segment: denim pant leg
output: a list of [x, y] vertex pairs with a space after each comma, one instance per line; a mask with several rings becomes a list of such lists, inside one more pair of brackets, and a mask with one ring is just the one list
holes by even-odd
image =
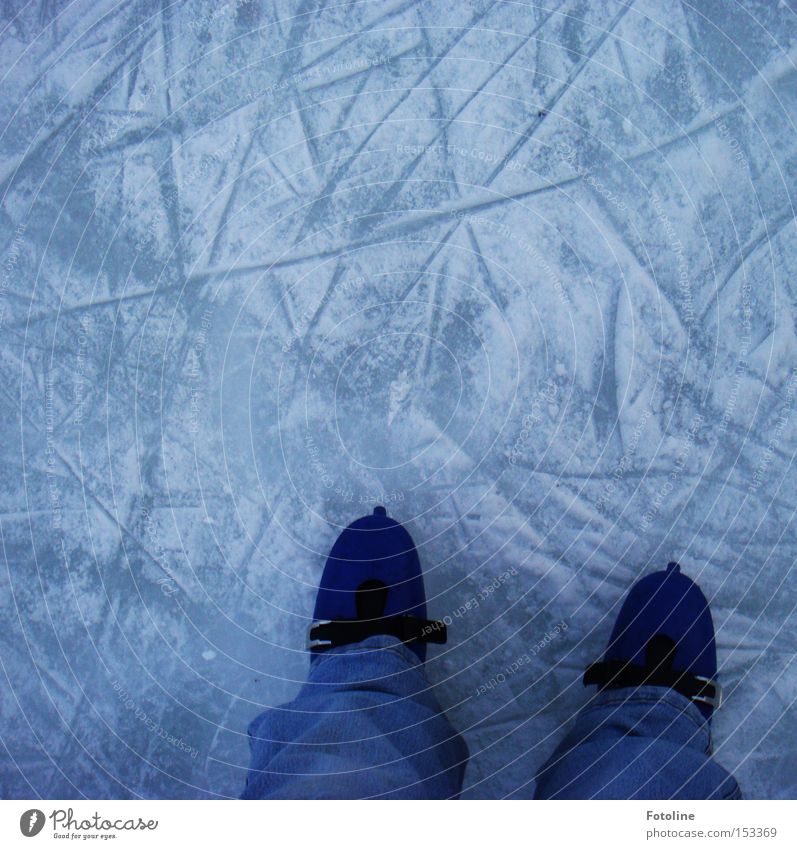
[[450, 798], [459, 795], [469, 751], [440, 709], [418, 657], [396, 638], [376, 635], [361, 642], [334, 648], [314, 657], [306, 684], [291, 703], [264, 712], [249, 725], [251, 764], [242, 798]]
[[664, 687], [645, 686], [599, 692], [580, 713], [573, 727], [537, 776], [536, 799], [583, 799], [598, 798], [621, 799], [697, 799], [740, 798], [740, 790], [734, 778], [711, 758], [710, 727], [695, 704], [678, 692]]

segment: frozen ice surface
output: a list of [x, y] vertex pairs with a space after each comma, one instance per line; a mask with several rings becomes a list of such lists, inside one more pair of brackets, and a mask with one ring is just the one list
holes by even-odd
[[425, 567], [432, 616], [452, 618], [450, 644], [432, 650], [428, 669], [439, 699], [471, 749], [465, 797], [529, 796], [534, 775], [587, 695], [579, 676], [602, 649], [622, 595], [635, 578], [676, 558], [711, 598], [727, 702], [714, 721], [716, 755], [751, 797], [795, 797], [797, 733], [795, 542], [797, 403], [795, 180], [797, 176], [797, 8], [794, 1], [545, 3], [394, 0], [350, 3], [13, 1], [4, 3], [0, 47], [0, 296], [3, 483], [0, 491], [2, 716], [0, 788], [4, 797], [220, 797], [241, 792], [248, 755], [245, 726], [263, 707], [290, 699], [306, 674], [305, 636], [324, 556], [339, 527], [381, 502], [414, 534]]

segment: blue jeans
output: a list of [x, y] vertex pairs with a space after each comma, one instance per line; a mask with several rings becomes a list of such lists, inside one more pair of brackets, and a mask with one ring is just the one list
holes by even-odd
[[695, 704], [679, 693], [666, 687], [646, 686], [599, 692], [579, 714], [573, 727], [538, 774], [535, 799], [731, 799], [742, 797], [735, 779], [711, 758], [710, 727]]
[[[261, 714], [249, 725], [251, 764], [242, 798], [416, 798], [429, 799], [456, 798], [460, 792], [469, 750], [441, 711], [417, 656], [392, 636], [376, 636], [359, 643], [331, 649], [313, 659], [307, 682], [294, 701]], [[709, 758], [710, 734], [696, 705], [668, 688], [646, 687], [598, 694], [580, 714], [574, 726], [538, 775], [536, 798], [737, 798], [740, 790], [731, 776]]]
[[251, 763], [243, 798], [321, 799], [388, 798], [443, 799], [459, 795], [469, 752], [463, 739], [456, 733], [441, 710], [417, 655], [391, 636], [373, 636], [361, 642], [331, 649], [313, 658], [307, 682], [292, 702], [259, 715], [249, 726]]

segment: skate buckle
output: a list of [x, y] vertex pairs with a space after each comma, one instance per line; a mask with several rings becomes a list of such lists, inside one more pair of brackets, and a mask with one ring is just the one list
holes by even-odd
[[[307, 649], [312, 650], [316, 648], [323, 648], [331, 646], [333, 644], [331, 640], [315, 639], [310, 639], [308, 642]], [[331, 624], [332, 620], [319, 620], [314, 621], [310, 629], [310, 636], [316, 628], [318, 626]]]
[[720, 684], [716, 681], [704, 676], [694, 675], [695, 680], [703, 683], [705, 688], [706, 684], [712, 687], [714, 691], [714, 696], [700, 695], [695, 695], [691, 696], [691, 701], [706, 704], [716, 710], [722, 705], [722, 689]]

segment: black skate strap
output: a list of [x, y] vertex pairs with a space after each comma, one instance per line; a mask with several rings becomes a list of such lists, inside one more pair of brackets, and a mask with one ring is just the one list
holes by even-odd
[[447, 640], [447, 627], [442, 621], [424, 619], [408, 615], [398, 615], [365, 620], [360, 619], [325, 621], [317, 622], [312, 625], [309, 634], [311, 650], [323, 650], [333, 647], [358, 642], [375, 635], [387, 635], [395, 637], [405, 643], [419, 642], [445, 644]]
[[693, 701], [704, 702], [715, 707], [719, 706], [721, 691], [719, 684], [712, 680], [686, 672], [678, 672], [666, 667], [642, 666], [619, 660], [606, 660], [589, 665], [583, 677], [584, 686], [597, 685], [601, 690], [625, 687], [637, 687], [645, 685], [670, 687]]

